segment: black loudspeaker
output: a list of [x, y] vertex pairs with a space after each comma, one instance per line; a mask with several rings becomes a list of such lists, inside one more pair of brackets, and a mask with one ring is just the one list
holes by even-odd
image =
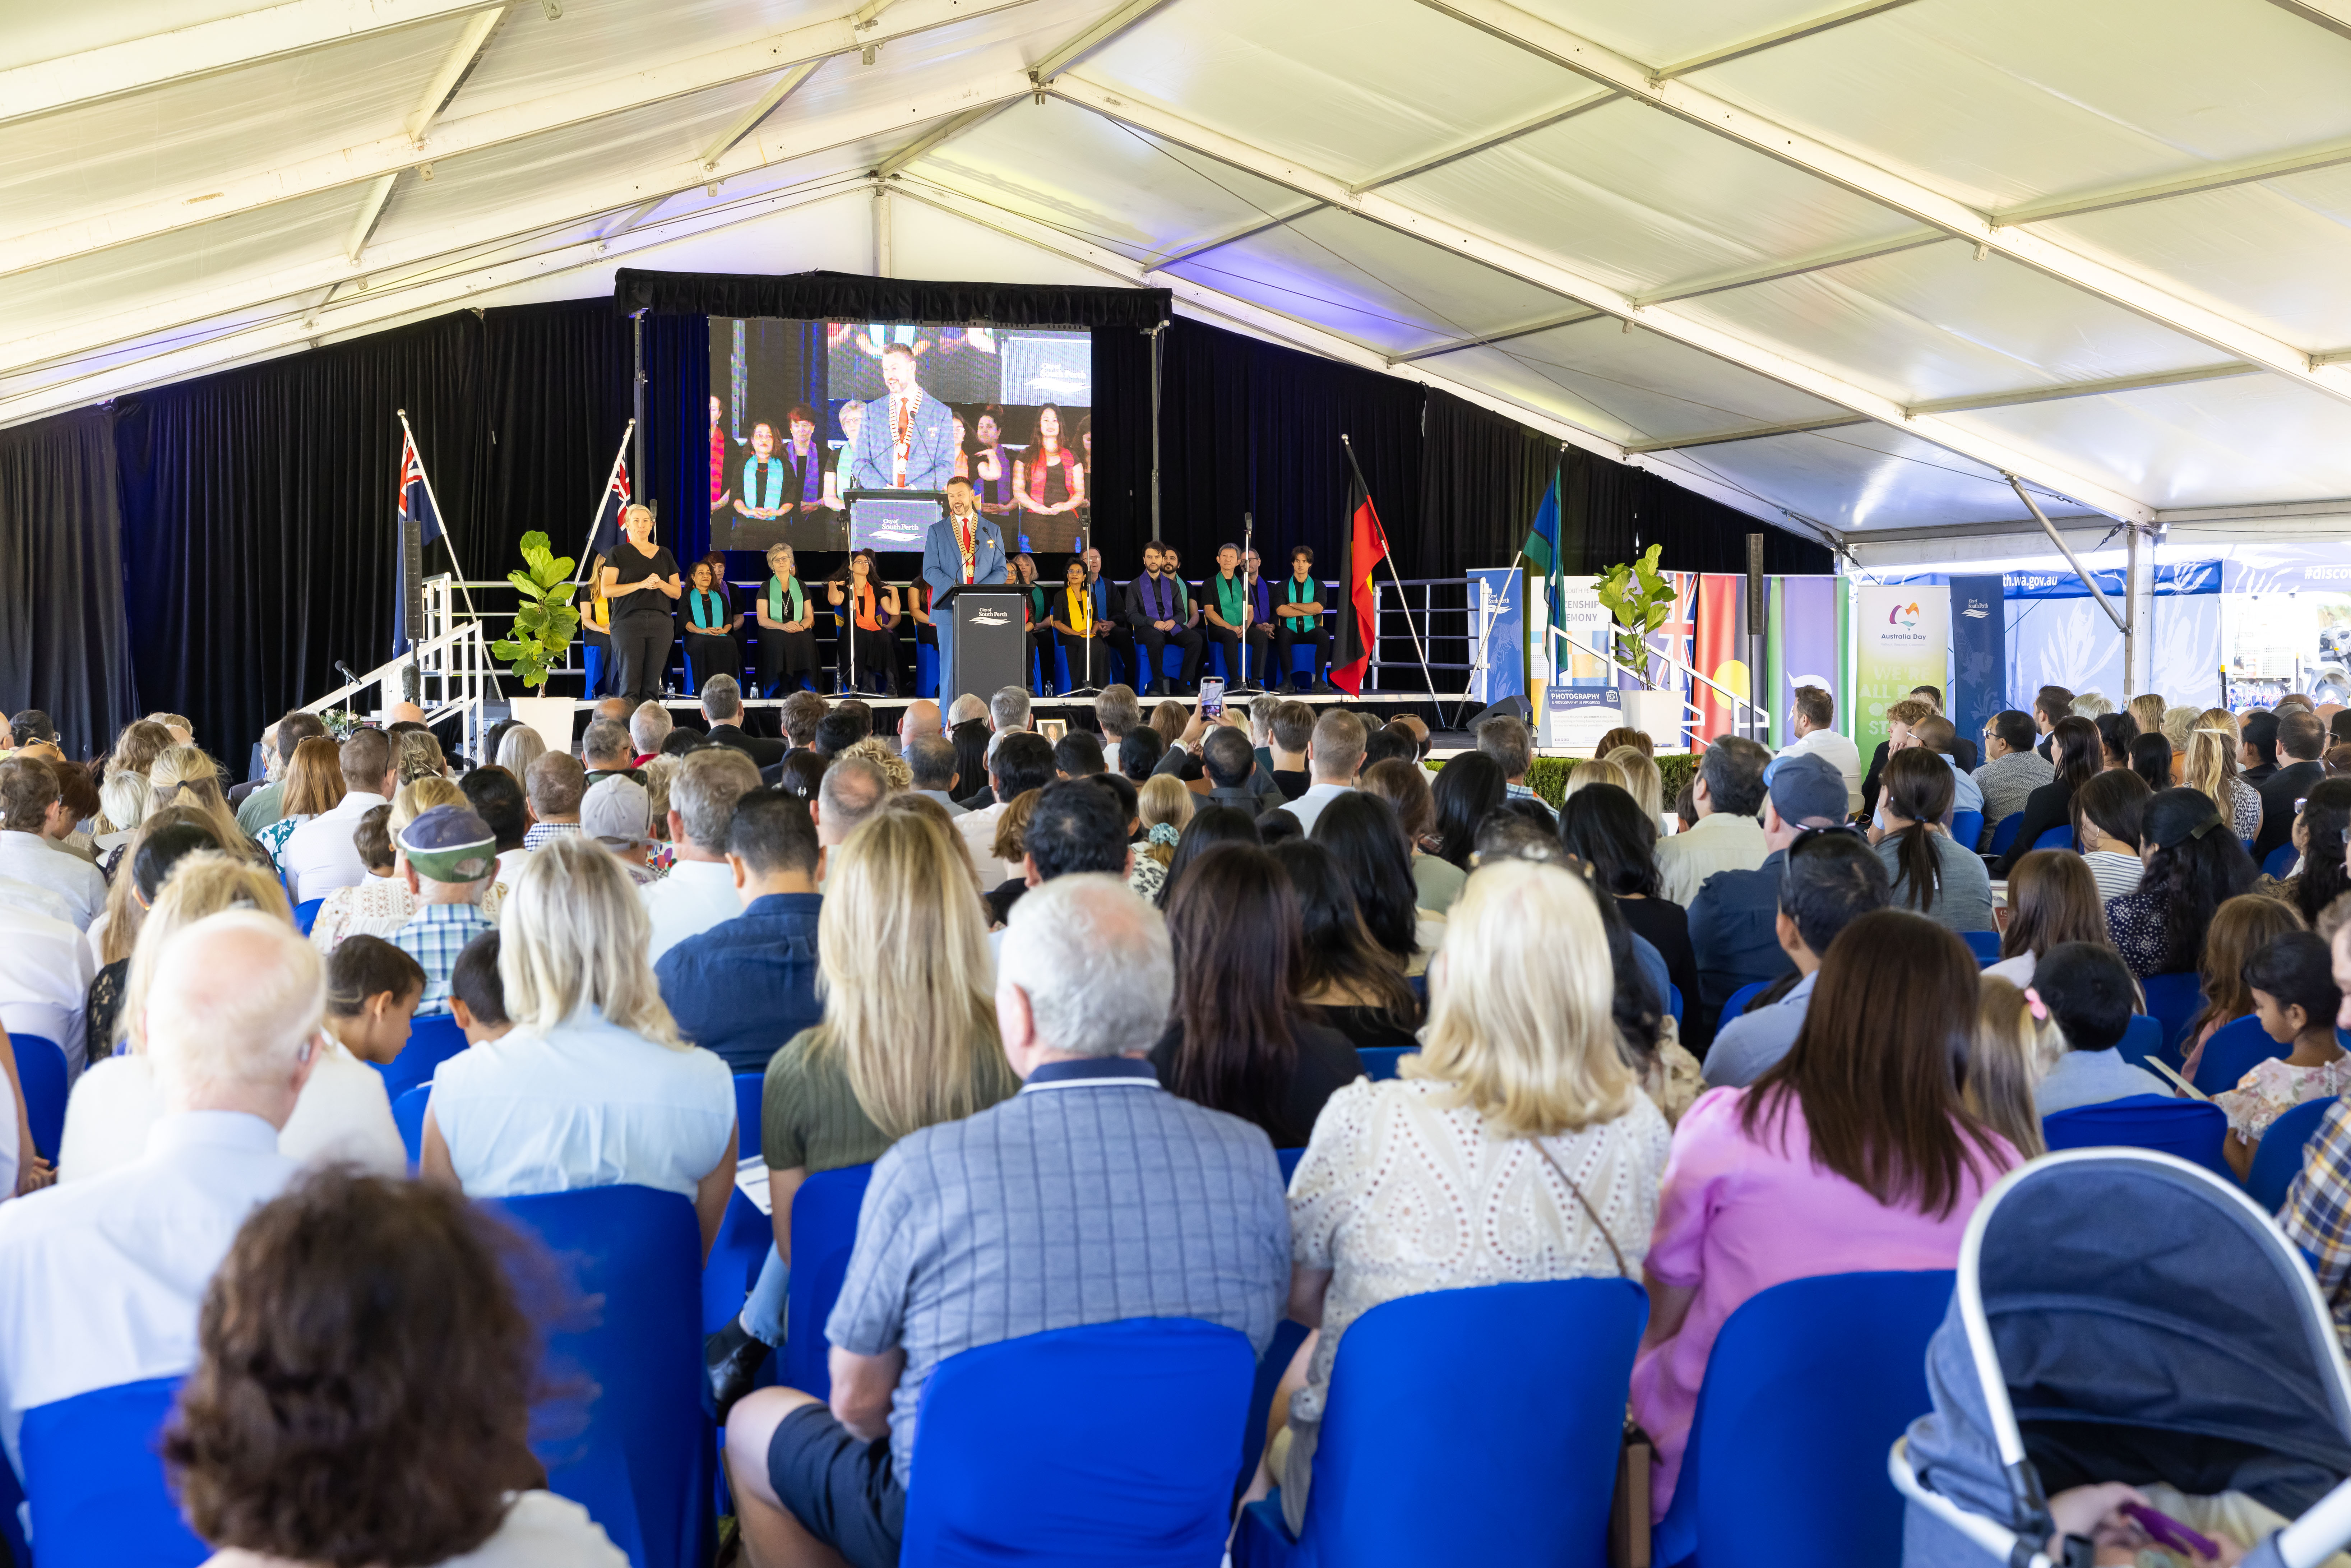
[[1474, 734], [1479, 726], [1492, 717], [1508, 716], [1526, 721], [1530, 719], [1531, 710], [1527, 699], [1521, 695], [1510, 695], [1480, 710], [1469, 719], [1467, 727], [1468, 731]]
[[1768, 585], [1764, 566], [1765, 536], [1760, 532], [1746, 535], [1748, 565], [1747, 597], [1747, 633], [1751, 636], [1765, 635], [1768, 628]]

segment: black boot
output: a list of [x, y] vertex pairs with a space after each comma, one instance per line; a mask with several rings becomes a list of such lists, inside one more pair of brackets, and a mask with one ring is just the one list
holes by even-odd
[[753, 1389], [755, 1380], [771, 1348], [747, 1333], [737, 1318], [705, 1338], [705, 1407], [722, 1427], [733, 1405]]

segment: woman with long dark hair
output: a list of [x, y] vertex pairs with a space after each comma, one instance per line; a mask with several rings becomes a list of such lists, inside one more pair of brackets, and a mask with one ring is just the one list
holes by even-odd
[[1015, 509], [1013, 497], [1014, 461], [1002, 448], [1003, 409], [992, 403], [980, 408], [974, 420], [974, 445], [969, 474], [981, 514], [992, 517], [1003, 518]]
[[1914, 909], [1958, 932], [1996, 930], [1991, 911], [1990, 880], [1978, 855], [1954, 842], [1943, 824], [1954, 803], [1955, 787], [1951, 766], [1936, 754], [1914, 747], [1890, 756], [1883, 774], [1882, 829], [1873, 828], [1870, 833], [1891, 881], [1896, 906]]
[[1507, 798], [1507, 781], [1499, 764], [1479, 751], [1458, 753], [1442, 765], [1432, 786], [1438, 857], [1467, 873], [1479, 822]]
[[2035, 841], [2044, 831], [2064, 828], [2069, 821], [2073, 794], [2103, 769], [2104, 747], [2097, 728], [2092, 721], [2074, 715], [2059, 720], [2051, 732], [2051, 757], [2056, 774], [2051, 782], [2034, 789], [2027, 798], [2019, 831], [2009, 850], [1991, 873], [2005, 879], [2018, 859], [2033, 849]]
[[2320, 914], [2335, 897], [2351, 888], [2351, 875], [2346, 866], [2346, 835], [2351, 833], [2351, 779], [2326, 779], [2310, 788], [2292, 831], [2292, 843], [2301, 853], [2300, 870], [2276, 885], [2277, 895], [2292, 903], [2314, 930]]
[[2207, 931], [2220, 903], [2252, 890], [2259, 872], [2210, 796], [2193, 789], [2175, 788], [2158, 792], [2147, 806], [2142, 827], [2146, 872], [2138, 889], [2106, 901], [2105, 913], [2110, 936], [2135, 977], [2195, 971]]
[[1800, 1031], [1786, 1056], [1749, 1087], [1716, 1089], [1698, 1098], [1677, 1128], [1645, 1274], [1653, 1312], [1631, 1379], [1632, 1414], [1659, 1445], [1652, 1502], [1659, 1514], [1671, 1503], [1699, 1388], [1718, 1334], [1731, 1313], [1759, 1292], [1791, 1280], [1846, 1271], [1952, 1269], [1970, 1218], [1985, 1191], [2021, 1160], [2016, 1150], [1965, 1107], [1960, 1078], [1972, 1051], [1978, 1009], [1978, 966], [1955, 936], [1919, 915], [1893, 908], [1859, 915], [1829, 946]]
[[1458, 898], [1466, 880], [1466, 873], [1430, 851], [1437, 842], [1435, 803], [1427, 772], [1416, 758], [1389, 758], [1367, 766], [1357, 779], [1357, 789], [1389, 801], [1411, 846], [1413, 873], [1418, 907], [1442, 915]]
[[2095, 881], [2098, 902], [2136, 890], [2146, 870], [2140, 853], [2144, 812], [2154, 793], [2136, 770], [2107, 768], [2076, 791], [2071, 808], [2076, 850]]
[[2169, 741], [2159, 733], [2155, 735], [2140, 735], [2132, 741], [2129, 749], [2129, 770], [2147, 783], [2150, 791], [2170, 788], [2172, 754]]
[[1383, 800], [1351, 790], [1331, 800], [1317, 816], [1309, 837], [1331, 851], [1348, 877], [1366, 926], [1375, 942], [1400, 963], [1408, 976], [1424, 972], [1428, 956], [1419, 935], [1415, 886], [1410, 873], [1408, 847], [1392, 809]]
[[1086, 500], [1084, 466], [1076, 448], [1064, 441], [1063, 414], [1058, 404], [1045, 403], [1037, 410], [1031, 440], [1015, 467], [1015, 501], [1019, 510], [1019, 530], [1027, 548], [1055, 553], [1074, 551], [1078, 547], [1077, 510]]
[[1292, 839], [1269, 852], [1290, 880], [1300, 905], [1302, 942], [1299, 998], [1320, 1010], [1322, 1019], [1359, 1048], [1415, 1047], [1421, 1009], [1395, 959], [1371, 938], [1343, 871], [1325, 845]]
[[[897, 590], [881, 581], [877, 557], [872, 549], [860, 548], [827, 582], [827, 595], [841, 627], [839, 674], [840, 690], [863, 689], [867, 681], [879, 682], [875, 689], [890, 696], [897, 695], [894, 625], [901, 609]], [[853, 612], [844, 615], [841, 607], [853, 600]]]
[[1610, 783], [1593, 783], [1563, 798], [1557, 826], [1562, 846], [1589, 867], [1594, 889], [1609, 893], [1615, 913], [1627, 928], [1653, 944], [1664, 958], [1671, 984], [1681, 991], [1687, 1007], [1699, 1000], [1699, 982], [1686, 908], [1663, 897], [1655, 856], [1656, 826], [1627, 790]]
[[1219, 843], [1240, 843], [1256, 846], [1261, 841], [1256, 820], [1238, 807], [1216, 804], [1198, 806], [1180, 835], [1156, 902], [1164, 910], [1170, 894], [1192, 862]]
[[2099, 716], [2092, 721], [2100, 733], [2104, 769], [2126, 768], [2130, 767], [2132, 747], [2142, 736], [2134, 717], [2126, 710]]
[[1243, 844], [1221, 844], [1200, 855], [1171, 885], [1165, 914], [1175, 964], [1174, 1017], [1150, 1057], [1165, 1086], [1186, 1099], [1242, 1118], [1262, 1128], [1277, 1148], [1302, 1147], [1330, 1094], [1361, 1074], [1360, 1061], [1345, 1036], [1316, 1021], [1299, 999], [1302, 952], [1299, 904], [1289, 877], [1265, 850]]

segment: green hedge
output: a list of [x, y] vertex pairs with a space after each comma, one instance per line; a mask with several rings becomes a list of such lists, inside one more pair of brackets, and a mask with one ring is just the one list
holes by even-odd
[[[1552, 808], [1558, 809], [1563, 798], [1568, 776], [1584, 759], [1538, 756], [1532, 761], [1526, 782]], [[1699, 760], [1694, 753], [1658, 754], [1655, 758], [1661, 776], [1661, 794], [1667, 809], [1670, 810], [1672, 803], [1695, 773]], [[1441, 768], [1441, 763], [1433, 760], [1427, 765], [1433, 773]]]

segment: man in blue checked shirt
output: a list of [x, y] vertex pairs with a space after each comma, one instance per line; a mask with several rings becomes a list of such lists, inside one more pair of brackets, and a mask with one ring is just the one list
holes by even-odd
[[478, 906], [495, 872], [496, 851], [494, 832], [481, 817], [462, 806], [435, 807], [419, 815], [398, 838], [395, 874], [403, 877], [420, 907], [391, 940], [418, 961], [427, 977], [417, 1016], [449, 1013], [450, 977], [461, 951], [474, 936], [494, 928]]

